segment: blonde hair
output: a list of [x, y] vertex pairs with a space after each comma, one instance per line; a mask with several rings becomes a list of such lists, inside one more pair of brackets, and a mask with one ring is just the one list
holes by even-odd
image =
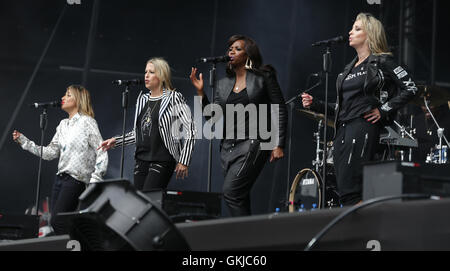
[[94, 113], [91, 101], [91, 99], [89, 91], [84, 87], [80, 85], [70, 85], [67, 89], [67, 90], [71, 90], [71, 93], [74, 97], [78, 108], [78, 112], [80, 113], [91, 117], [94, 118]]
[[169, 65], [165, 59], [157, 57], [148, 60], [146, 64], [151, 63], [153, 64], [155, 68], [155, 72], [157, 76], [160, 81], [163, 88], [171, 91], [175, 91], [175, 89], [172, 84], [171, 79], [171, 71]]
[[387, 54], [392, 55], [389, 49], [385, 32], [384, 28], [381, 22], [369, 13], [359, 13], [356, 18], [356, 21], [361, 21], [363, 28], [367, 35], [367, 40], [369, 48], [372, 54], [376, 55]]

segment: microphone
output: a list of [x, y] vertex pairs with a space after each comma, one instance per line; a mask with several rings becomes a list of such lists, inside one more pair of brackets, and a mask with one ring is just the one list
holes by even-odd
[[214, 63], [223, 62], [227, 62], [231, 60], [231, 58], [227, 55], [224, 56], [210, 57], [199, 58], [197, 61], [197, 62], [204, 63], [210, 62]]
[[33, 103], [29, 105], [30, 107], [39, 108], [57, 107], [61, 107], [61, 101], [53, 101], [51, 102], [34, 103]]
[[128, 86], [133, 85], [140, 85], [144, 83], [144, 80], [140, 79], [132, 79], [130, 80], [116, 80], [112, 81], [112, 84], [119, 85], [119, 86], [124, 85]]
[[326, 40], [316, 42], [312, 44], [312, 47], [314, 47], [323, 45], [327, 45], [343, 43], [345, 41], [343, 36], [340, 36]]

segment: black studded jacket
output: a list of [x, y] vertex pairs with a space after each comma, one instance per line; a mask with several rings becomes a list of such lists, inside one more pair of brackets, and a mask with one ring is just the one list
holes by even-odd
[[[417, 92], [417, 88], [415, 83], [407, 71], [401, 66], [396, 64], [392, 56], [387, 54], [377, 55], [372, 54], [368, 57], [368, 61], [366, 65], [367, 72], [363, 89], [364, 93], [364, 99], [375, 108], [378, 108], [381, 114], [381, 119], [380, 121], [382, 125], [389, 125], [393, 120], [395, 112], [411, 100]], [[335, 119], [334, 123], [337, 128], [339, 123], [338, 118], [342, 100], [341, 95], [343, 82], [359, 59], [356, 56], [354, 60], [345, 67], [343, 72], [338, 75], [336, 83], [337, 97], [336, 103], [328, 103], [328, 109], [329, 115], [334, 115]], [[323, 113], [325, 110], [325, 103], [320, 100], [313, 99], [313, 103], [310, 109]]]

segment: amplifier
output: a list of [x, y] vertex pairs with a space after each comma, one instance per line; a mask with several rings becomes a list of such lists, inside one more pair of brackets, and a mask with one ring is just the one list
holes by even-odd
[[212, 219], [219, 218], [221, 215], [222, 194], [218, 193], [187, 191], [161, 190], [154, 190], [150, 191], [144, 192], [152, 201], [156, 205], [166, 212], [174, 223], [199, 220]]
[[24, 215], [4, 214], [0, 214], [0, 240], [15, 240], [33, 238], [37, 238], [39, 230], [39, 216], [33, 215]]
[[415, 194], [425, 194], [446, 197], [450, 197], [450, 164], [421, 164], [409, 162], [391, 161], [385, 162], [369, 163], [364, 166], [363, 171], [363, 200], [366, 200], [383, 196], [397, 195], [414, 193]]

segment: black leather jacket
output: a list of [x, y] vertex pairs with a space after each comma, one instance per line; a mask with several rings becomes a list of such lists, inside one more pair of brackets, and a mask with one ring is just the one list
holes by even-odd
[[[271, 118], [278, 114], [271, 113], [270, 106], [271, 104], [275, 104], [279, 105], [278, 110], [279, 108], [278, 121], [279, 127], [278, 138], [276, 138], [276, 146], [284, 148], [286, 139], [286, 133], [288, 117], [286, 104], [276, 77], [275, 71], [258, 71], [248, 70], [246, 76], [246, 86], [250, 104], [255, 104], [258, 109], [258, 105], [265, 104], [269, 105], [267, 113], [268, 126]], [[214, 100], [214, 104], [221, 106], [223, 112], [225, 112], [225, 107], [229, 96], [235, 84], [236, 79], [235, 76], [231, 77], [226, 77], [221, 79], [217, 82]], [[202, 104], [203, 109], [210, 103], [207, 96], [203, 95]], [[210, 119], [207, 116], [206, 119]]]
[[[367, 74], [366, 76], [363, 90], [368, 103], [379, 109], [381, 116], [380, 124], [384, 125], [388, 125], [393, 121], [395, 112], [402, 107], [413, 98], [417, 91], [416, 85], [409, 74], [400, 66], [396, 64], [391, 55], [372, 55], [368, 56], [368, 62], [366, 65]], [[338, 119], [341, 101], [341, 97], [342, 87], [344, 80], [349, 74], [359, 58], [356, 57], [353, 61], [346, 66], [343, 72], [338, 75], [336, 84], [337, 94], [337, 99], [336, 103], [328, 103], [328, 112], [335, 116], [334, 127], [338, 127]], [[310, 109], [324, 113], [325, 109], [323, 101], [313, 99], [313, 103]], [[334, 136], [336, 135], [336, 130]]]

